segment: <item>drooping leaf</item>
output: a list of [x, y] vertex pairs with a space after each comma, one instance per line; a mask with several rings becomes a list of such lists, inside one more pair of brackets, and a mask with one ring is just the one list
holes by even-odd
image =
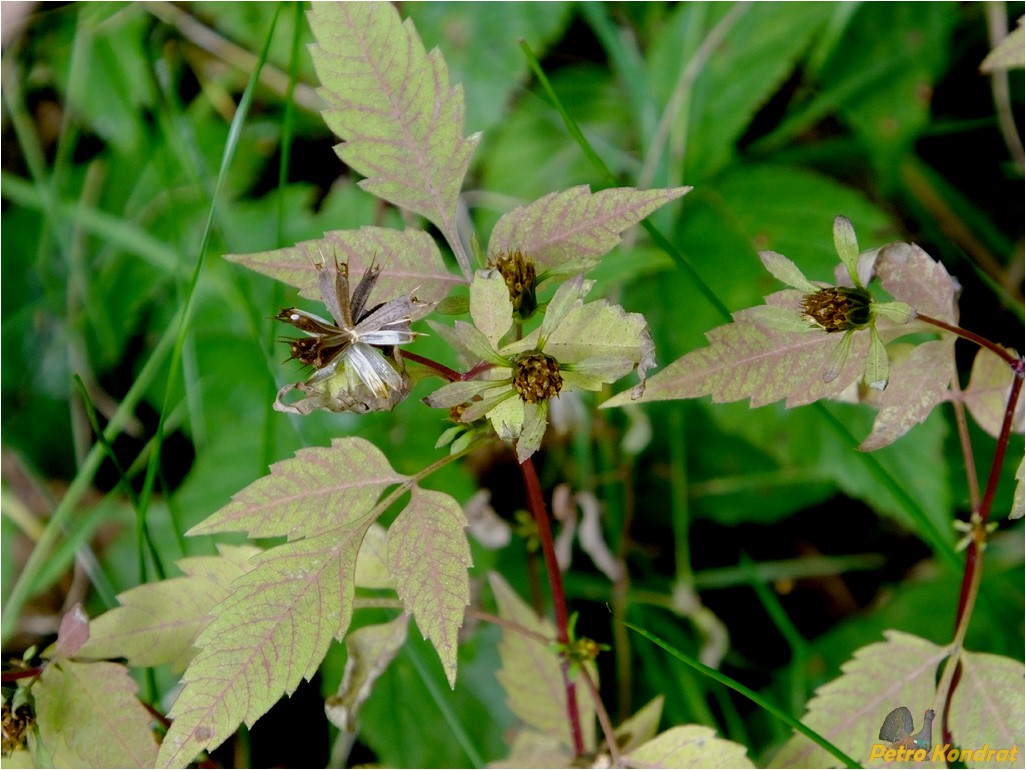
[[518, 250], [533, 261], [539, 274], [545, 271], [564, 273], [579, 272], [589, 269], [620, 242], [620, 233], [639, 222], [661, 206], [687, 193], [691, 187], [647, 190], [628, 188], [611, 188], [592, 193], [586, 184], [563, 191], [552, 193], [507, 213], [496, 224], [489, 239], [488, 254], [491, 259], [504, 252]]
[[949, 385], [954, 372], [954, 338], [944, 340], [928, 341], [916, 346], [908, 353], [907, 357], [891, 364], [890, 381], [887, 389], [871, 396], [871, 404], [880, 409], [873, 426], [872, 432], [859, 447], [862, 451], [871, 451], [887, 445], [898, 439], [914, 426], [926, 419], [935, 406], [947, 400], [949, 393]]
[[121, 767], [132, 768], [153, 767], [157, 756], [157, 744], [150, 726], [152, 718], [136, 696], [138, 687], [124, 666], [109, 662], [84, 663], [66, 658], [45, 667], [33, 689], [40, 739], [50, 754], [54, 767]]
[[[322, 113], [327, 124], [344, 141], [336, 149], [341, 160], [366, 178], [360, 186], [376, 195], [426, 217], [440, 229], [451, 245], [460, 243], [455, 224], [457, 198], [479, 136], [464, 137], [464, 104], [461, 86], [450, 87], [448, 70], [439, 50], [427, 53], [410, 20], [402, 23], [395, 7], [387, 3], [316, 4], [310, 14], [311, 25], [318, 42], [310, 51], [323, 88], [318, 91], [329, 107]], [[469, 278], [470, 268], [464, 256], [460, 263]]]
[[[843, 675], [818, 689], [801, 721], [850, 756], [863, 763], [867, 763], [881, 725], [894, 708], [905, 705], [917, 716], [917, 724], [921, 723], [923, 711], [934, 706], [937, 667], [948, 654], [948, 649], [914, 636], [895, 631], [887, 631], [885, 642], [875, 643], [856, 651], [854, 658], [842, 666]], [[773, 758], [770, 766], [795, 768], [828, 767], [836, 765], [836, 759], [804, 735], [795, 734]]]
[[[952, 696], [950, 723], [954, 743], [966, 748], [977, 749], [985, 745], [995, 748], [1006, 748], [1016, 745], [1022, 747], [1026, 741], [1026, 702], [1023, 685], [1026, 669], [1021, 661], [993, 654], [963, 651], [961, 657], [961, 678]], [[973, 759], [971, 767], [1007, 767], [1009, 763]]]
[[230, 594], [232, 582], [251, 568], [250, 559], [261, 551], [257, 547], [219, 545], [220, 556], [187, 557], [178, 563], [185, 576], [137, 586], [119, 595], [120, 606], [101, 615], [90, 623], [91, 637], [79, 654], [84, 657], [103, 658], [126, 657], [131, 666], [146, 667], [170, 663], [174, 672], [182, 672], [196, 651], [193, 644], [200, 632], [211, 620], [210, 610]]
[[[969, 383], [963, 394], [964, 401], [969, 411], [980, 427], [992, 436], [998, 437], [1003, 422], [1014, 375], [1009, 365], [996, 354], [985, 348], [979, 348], [973, 363]], [[1024, 399], [1020, 397], [1012, 424], [1012, 432], [1023, 433]]]
[[339, 521], [336, 528], [312, 537], [279, 545], [254, 558], [254, 568], [236, 581], [231, 594], [211, 611], [214, 618], [195, 642], [200, 650], [183, 677], [184, 686], [169, 715], [174, 720], [162, 744], [158, 761], [159, 767], [184, 767], [201, 751], [217, 747], [233, 733], [244, 720], [250, 726], [283, 695], [292, 693], [303, 678], [309, 679], [317, 670], [333, 638], [343, 638], [352, 618], [355, 565], [361, 541], [373, 518], [364, 510], [336, 511]]
[[[497, 675], [507, 695], [507, 704], [512, 712], [526, 724], [555, 739], [572, 751], [573, 745], [567, 713], [567, 696], [558, 656], [547, 644], [504, 627], [499, 649], [502, 666]], [[489, 578], [501, 617], [548, 639], [555, 639], [555, 628], [550, 621], [539, 618], [529, 606], [524, 603], [500, 576], [490, 572]], [[577, 701], [585, 749], [595, 747], [595, 706], [585, 687], [577, 686]], [[589, 664], [591, 675], [597, 684], [595, 668]]]
[[[750, 309], [733, 313], [734, 323], [716, 328], [706, 333], [711, 345], [684, 355], [647, 380], [644, 395], [633, 400], [630, 393], [622, 393], [604, 403], [603, 407], [619, 406], [635, 400], [640, 402], [697, 397], [711, 395], [715, 403], [749, 398], [752, 408], [784, 398], [789, 408], [836, 396], [861, 375], [869, 340], [868, 329], [853, 335], [851, 349], [838, 376], [829, 382], [824, 382], [823, 375], [830, 366], [831, 357], [841, 340], [840, 336], [815, 330], [803, 333], [782, 332], [758, 323]], [[796, 310], [802, 293], [792, 290], [785, 290], [766, 297], [767, 305]]]
[[[368, 308], [414, 291], [418, 300], [430, 304], [444, 299], [453, 287], [465, 281], [447, 270], [435, 240], [425, 232], [411, 229], [401, 231], [387, 228], [366, 226], [356, 230], [339, 230], [327, 232], [321, 239], [300, 242], [294, 246], [263, 252], [224, 255], [226, 259], [243, 265], [257, 272], [296, 287], [302, 296], [321, 301], [317, 266], [333, 259], [348, 263], [350, 275], [361, 276], [373, 264], [380, 266], [381, 271], [367, 304]], [[415, 315], [427, 313], [431, 307], [415, 307]]]
[[432, 642], [445, 668], [450, 687], [455, 687], [457, 660], [457, 634], [463, 622], [464, 609], [470, 601], [470, 588], [467, 569], [471, 564], [470, 550], [464, 529], [467, 523], [461, 507], [452, 497], [443, 493], [413, 487], [411, 501], [388, 529], [388, 564], [395, 581], [397, 592], [405, 610], [413, 615], [423, 635]]
[[631, 766], [662, 768], [749, 768], [754, 766], [747, 756], [745, 746], [717, 737], [714, 729], [701, 725], [687, 725], [670, 728], [624, 756]]
[[325, 708], [329, 720], [341, 730], [352, 734], [356, 732], [359, 712], [370, 693], [375, 682], [388, 666], [406, 640], [409, 622], [407, 615], [402, 615], [387, 623], [365, 626], [347, 635], [345, 640], [348, 656], [342, 680], [337, 693], [326, 701]]
[[195, 535], [237, 531], [247, 532], [251, 537], [271, 537], [286, 535], [291, 539], [303, 536], [312, 536], [337, 527], [350, 516], [350, 511], [366, 511], [388, 486], [402, 481], [406, 478], [393, 470], [384, 455], [370, 442], [362, 438], [349, 437], [334, 440], [330, 448], [318, 447], [299, 450], [294, 457], [272, 465], [270, 474], [259, 479], [236, 494], [231, 502], [191, 529], [188, 534]]

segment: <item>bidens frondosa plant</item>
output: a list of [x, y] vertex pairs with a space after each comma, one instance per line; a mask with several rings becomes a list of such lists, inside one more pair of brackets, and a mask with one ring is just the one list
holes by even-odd
[[[133, 741], [112, 742], [139, 766], [184, 767], [218, 746], [317, 673], [334, 642], [345, 643], [348, 658], [338, 692], [326, 701], [326, 715], [350, 741], [375, 683], [406, 643], [411, 620], [432, 645], [450, 688], [456, 686], [462, 629], [473, 596], [475, 617], [501, 625], [498, 679], [516, 723], [505, 763], [511, 766], [751, 766], [744, 748], [701, 725], [679, 725], [658, 733], [663, 701], [658, 697], [615, 729], [603, 703], [596, 659], [608, 646], [575, 633], [535, 457], [546, 441], [554, 406], [631, 378], [631, 387], [602, 404], [607, 407], [710, 395], [716, 401], [749, 399], [753, 407], [782, 399], [791, 407], [830, 399], [863, 402], [878, 411], [864, 451], [885, 446], [909, 431], [940, 404], [957, 400], [999, 441], [993, 467], [1000, 469], [1011, 430], [1022, 430], [1018, 403], [1023, 373], [1021, 358], [958, 327], [955, 282], [942, 265], [913, 244], [895, 243], [860, 253], [854, 229], [844, 216], [833, 223], [841, 270], [832, 283], [813, 283], [790, 259], [771, 251], [760, 255], [768, 271], [789, 286], [708, 333], [709, 346], [689, 353], [649, 378], [656, 357], [645, 317], [597, 295], [587, 273], [620, 243], [621, 234], [691, 189], [569, 188], [512, 209], [498, 219], [481, 254], [467, 253], [477, 234], [457, 231], [459, 197], [479, 136], [464, 136], [462, 89], [452, 85], [440, 51], [426, 51], [414, 28], [389, 4], [315, 4], [309, 15], [326, 122], [343, 139], [336, 152], [370, 192], [428, 227], [340, 229], [292, 247], [228, 258], [288, 284], [328, 311], [282, 308], [275, 317], [300, 335], [285, 340], [305, 379], [280, 387], [274, 408], [296, 414], [426, 409], [410, 392], [438, 411], [438, 460], [415, 474], [400, 473], [373, 442], [350, 436], [296, 452], [189, 531], [194, 536], [241, 532], [272, 545], [220, 545], [216, 554], [181, 560], [182, 575], [121, 593], [120, 606], [92, 621], [72, 612], [33, 687], [43, 758], [55, 766], [75, 765], [93, 745], [70, 745], [60, 728], [70, 692], [112, 690]], [[809, 705], [805, 735], [792, 738], [775, 761], [782, 766], [857, 761], [880, 722], [866, 701], [898, 698], [891, 671], [915, 680], [917, 709], [926, 691], [955, 740], [966, 740], [974, 722], [951, 704], [957, 666], [961, 691], [1010, 681], [1021, 695], [1021, 664], [966, 652], [962, 647], [975, 587], [960, 596], [955, 643], [943, 647], [899, 633], [862, 651]], [[432, 473], [485, 445], [515, 458], [524, 483], [531, 537], [546, 565], [552, 620], [536, 612], [499, 574], [481, 575], [486, 598], [471, 589], [467, 514], [450, 494], [420, 486]], [[158, 750], [125, 668], [114, 658], [142, 667], [168, 665], [183, 678]], [[604, 545], [598, 500], [579, 539], [605, 575], [626, 593], [627, 558]], [[965, 586], [978, 587], [996, 470], [966, 529]], [[958, 336], [981, 344], [979, 375], [960, 391], [953, 356]], [[29, 718], [26, 685], [5, 709], [5, 741], [20, 742]], [[452, 358], [443, 363], [424, 353], [426, 334], [448, 343]], [[837, 721], [857, 696], [866, 724]], [[939, 537], [946, 558], [960, 557]]]

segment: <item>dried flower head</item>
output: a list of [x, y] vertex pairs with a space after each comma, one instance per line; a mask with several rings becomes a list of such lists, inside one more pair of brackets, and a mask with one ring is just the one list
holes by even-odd
[[[294, 308], [285, 308], [275, 317], [303, 332], [308, 336], [289, 340], [292, 358], [315, 369], [307, 382], [287, 386], [279, 392], [274, 408], [284, 411], [306, 413], [318, 408], [334, 411], [368, 411], [392, 408], [408, 394], [410, 384], [396, 346], [413, 341], [417, 335], [409, 328], [417, 300], [410, 294], [367, 308], [368, 301], [380, 273], [380, 267], [371, 265], [351, 293], [348, 266], [333, 259], [317, 266], [320, 292], [334, 322], [330, 322], [312, 313]], [[293, 404], [284, 403], [281, 398], [293, 389], [307, 394], [307, 398]], [[391, 356], [386, 355], [381, 348], [391, 348]]]
[[527, 319], [534, 313], [537, 307], [537, 303], [535, 290], [537, 281], [536, 271], [534, 262], [523, 254], [519, 249], [506, 252], [502, 252], [489, 262], [489, 267], [498, 271], [505, 282], [509, 293], [509, 297], [515, 314], [522, 319]]

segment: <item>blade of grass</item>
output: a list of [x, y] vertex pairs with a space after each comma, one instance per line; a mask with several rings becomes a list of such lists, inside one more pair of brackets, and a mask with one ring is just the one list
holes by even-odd
[[718, 671], [703, 664], [643, 629], [625, 620], [620, 620], [626, 626], [655, 644], [674, 657], [700, 673], [737, 692], [807, 737], [839, 760], [848, 768], [860, 768], [859, 764], [829, 741], [797, 720], [757, 693]]

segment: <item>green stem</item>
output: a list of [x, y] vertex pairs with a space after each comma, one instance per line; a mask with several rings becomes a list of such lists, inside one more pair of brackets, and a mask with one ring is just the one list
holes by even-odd
[[[520, 464], [528, 499], [528, 505], [535, 520], [548, 573], [556, 619], [558, 644], [565, 646], [569, 644], [568, 615], [565, 595], [561, 574], [555, 552], [551, 530], [538, 476], [532, 459], [529, 457]], [[569, 662], [563, 659], [561, 669], [566, 690], [568, 715], [576, 756], [582, 756], [585, 751], [579, 713], [577, 706], [575, 685], [569, 676]]]

